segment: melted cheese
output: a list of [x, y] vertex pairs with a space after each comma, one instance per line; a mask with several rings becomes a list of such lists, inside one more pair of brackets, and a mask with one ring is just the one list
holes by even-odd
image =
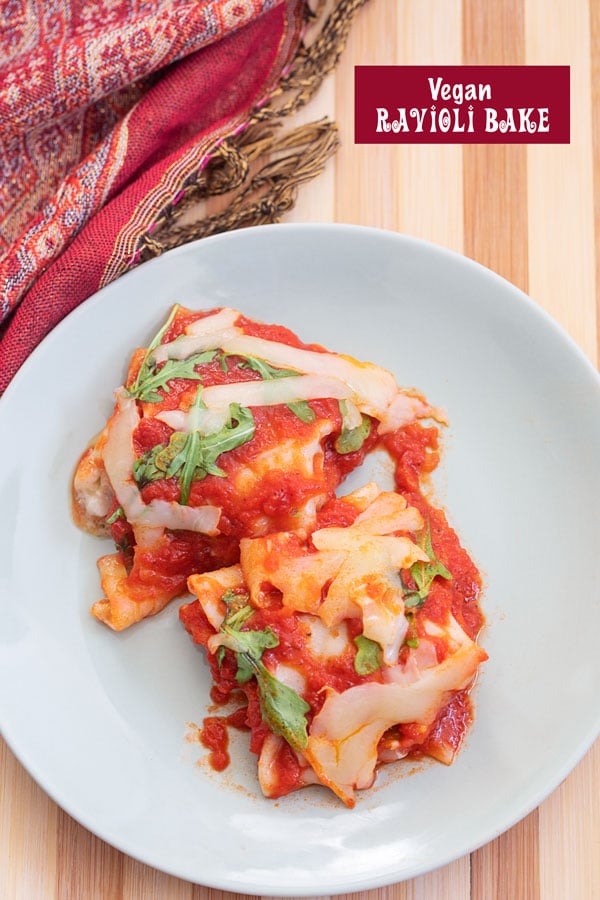
[[238, 467], [232, 474], [237, 490], [243, 495], [249, 493], [257, 481], [263, 480], [267, 473], [278, 470], [297, 473], [308, 479], [320, 479], [322, 475], [324, 455], [322, 445], [323, 439], [333, 431], [333, 423], [326, 420], [317, 420], [310, 431], [302, 436], [298, 435], [293, 438], [285, 439], [256, 454], [248, 465]]
[[241, 568], [238, 564], [201, 574], [191, 575], [188, 579], [188, 589], [196, 595], [206, 617], [215, 630], [219, 629], [226, 614], [226, 607], [222, 599], [223, 594], [228, 590], [240, 589], [245, 586]]
[[422, 527], [419, 511], [408, 507], [402, 497], [380, 492], [351, 527], [331, 527], [318, 530], [312, 534], [313, 551], [300, 543], [294, 534], [283, 532], [259, 538], [241, 540], [241, 564], [254, 606], [262, 606], [269, 603], [269, 593], [274, 588], [281, 591], [283, 605], [297, 611], [317, 615], [326, 628], [337, 627], [345, 618], [362, 618], [364, 636], [381, 644], [385, 666], [394, 666], [408, 627], [399, 572], [419, 560], [426, 561], [428, 556], [409, 538], [390, 535], [384, 532], [411, 526]]
[[342, 399], [350, 395], [350, 388], [339, 379], [332, 377], [307, 375], [260, 381], [237, 382], [206, 387], [202, 392], [202, 401], [208, 409], [200, 410], [193, 408], [188, 412], [177, 411], [178, 416], [174, 417], [168, 413], [159, 413], [157, 417], [174, 427], [177, 421], [177, 430], [186, 432], [197, 429], [210, 434], [205, 424], [212, 412], [215, 422], [215, 430], [221, 427], [220, 419], [228, 414], [230, 404], [236, 403], [244, 407], [264, 407], [292, 403], [297, 401], [329, 398]]
[[159, 526], [175, 530], [182, 529], [212, 535], [218, 534], [217, 526], [222, 510], [215, 506], [189, 507], [176, 502], [156, 499], [147, 504], [143, 502], [140, 492], [133, 478], [133, 465], [136, 459], [133, 444], [133, 434], [139, 422], [139, 415], [136, 403], [122, 391], [117, 391], [117, 407], [108, 425], [108, 434], [103, 455], [104, 465], [113, 490], [130, 523], [148, 526]]
[[91, 612], [95, 617], [117, 632], [125, 629], [147, 617], [157, 614], [167, 605], [172, 597], [161, 592], [154, 592], [149, 587], [144, 598], [133, 597], [128, 587], [127, 580], [127, 571], [117, 554], [103, 556], [97, 561], [101, 577], [101, 584], [105, 597], [92, 605]]
[[418, 510], [414, 507], [408, 507], [407, 502], [402, 495], [392, 492], [382, 492], [373, 501], [355, 520], [354, 527], [359, 528], [367, 533], [383, 535], [399, 531], [414, 532], [421, 530], [424, 525], [422, 517]]
[[300, 615], [299, 618], [306, 630], [307, 638], [307, 645], [310, 656], [325, 662], [339, 658], [351, 645], [345, 621], [335, 628], [326, 628], [318, 617], [311, 615]]
[[152, 353], [153, 360], [158, 363], [170, 358], [179, 360], [185, 359], [194, 354], [214, 349], [222, 346], [221, 342], [237, 335], [238, 329], [232, 328], [240, 313], [227, 307], [219, 311], [196, 320], [187, 326], [185, 334], [168, 343], [160, 344]]
[[423, 558], [420, 549], [406, 538], [361, 535], [359, 540], [348, 542], [345, 562], [329, 587], [326, 597], [316, 613], [328, 627], [338, 625], [344, 618], [351, 618], [357, 608], [363, 623], [363, 635], [381, 644], [384, 664], [390, 666], [396, 663], [401, 645], [409, 628], [404, 612], [403, 592], [398, 569], [409, 567], [415, 560]]
[[430, 724], [446, 701], [447, 694], [467, 687], [486, 654], [463, 633], [464, 637], [458, 650], [441, 663], [427, 669], [409, 684], [390, 683], [382, 684], [373, 682], [355, 686], [341, 693], [330, 690], [323, 706], [311, 724], [306, 756], [323, 783], [328, 785], [348, 806], [354, 805], [354, 790], [367, 787], [372, 783], [377, 757], [377, 746], [384, 732], [397, 723], [413, 723]]
[[317, 612], [321, 601], [323, 587], [339, 570], [346, 555], [342, 552], [311, 553], [299, 547], [297, 537], [289, 533], [284, 532], [257, 539], [243, 539], [240, 543], [240, 557], [245, 579], [249, 589], [252, 604], [258, 608], [268, 603], [269, 589], [276, 588], [282, 592], [282, 604], [288, 608], [304, 612]]
[[[297, 371], [301, 375], [330, 379], [328, 392], [311, 396], [330, 397], [352, 401], [346, 412], [346, 428], [351, 423], [358, 424], [357, 410], [380, 421], [379, 432], [386, 433], [420, 418], [432, 417], [441, 422], [446, 422], [445, 413], [430, 406], [420, 397], [400, 390], [391, 372], [369, 362], [362, 362], [349, 356], [326, 351], [322, 352], [304, 349], [244, 334], [243, 330], [233, 324], [240, 315], [235, 310], [225, 309], [197, 321], [187, 327], [186, 334], [170, 342], [161, 345], [152, 352], [157, 363], [169, 359], [183, 359], [195, 353], [220, 349], [226, 353], [256, 357], [274, 366]], [[288, 377], [263, 383], [269, 385], [281, 385]], [[268, 387], [266, 390], [285, 393], [287, 387]], [[244, 402], [237, 398], [230, 402]], [[287, 399], [277, 402], [292, 402]], [[253, 405], [264, 405], [258, 401]]]

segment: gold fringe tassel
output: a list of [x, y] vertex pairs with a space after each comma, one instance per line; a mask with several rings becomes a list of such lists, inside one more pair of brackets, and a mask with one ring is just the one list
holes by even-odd
[[[175, 207], [166, 211], [152, 232], [143, 239], [141, 261], [156, 256], [174, 247], [206, 236], [247, 226], [278, 222], [283, 214], [294, 207], [299, 186], [320, 174], [340, 144], [336, 124], [327, 118], [280, 133], [283, 121], [307, 103], [336, 66], [344, 47], [354, 16], [366, 0], [339, 0], [310, 45], [300, 47], [292, 68], [271, 96], [269, 104], [254, 112], [246, 129], [239, 136], [227, 138], [213, 152], [208, 164], [194, 183], [190, 184]], [[207, 198], [232, 193], [224, 208], [218, 212], [187, 224], [177, 224], [183, 213]], [[318, 23], [324, 4], [320, 3], [317, 11], [309, 17]], [[270, 160], [259, 166], [266, 156]]]

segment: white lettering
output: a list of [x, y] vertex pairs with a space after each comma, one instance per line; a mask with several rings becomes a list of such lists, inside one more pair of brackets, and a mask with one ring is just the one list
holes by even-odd
[[494, 108], [486, 107], [485, 110], [486, 118], [485, 127], [485, 131], [493, 133], [493, 132], [497, 131], [499, 126], [497, 112]]
[[443, 80], [440, 76], [434, 84], [433, 78], [429, 77], [428, 79], [432, 100], [437, 101], [440, 88], [443, 82]]
[[461, 124], [461, 112], [459, 108], [455, 107], [453, 111], [454, 115], [454, 122], [452, 130], [455, 133], [461, 133], [465, 131], [465, 127], [464, 124]]
[[384, 132], [388, 133], [391, 129], [391, 125], [388, 120], [389, 116], [388, 110], [384, 108], [377, 108], [377, 123], [376, 132], [379, 133]]
[[429, 88], [432, 100], [436, 102], [440, 99], [447, 101], [451, 99], [458, 105], [462, 105], [465, 100], [469, 101], [476, 100], [482, 101], [487, 100], [491, 100], [491, 84], [469, 83], [465, 85], [459, 82], [451, 84], [444, 81], [442, 77], [438, 77], [435, 81], [431, 76], [428, 79]]
[[537, 123], [531, 121], [531, 115], [534, 111], [534, 108], [518, 108], [519, 118], [519, 132], [526, 131], [533, 134], [537, 129]]
[[543, 108], [505, 108], [503, 117], [495, 108], [485, 107], [486, 121], [485, 128], [486, 132], [516, 133], [514, 132], [533, 134], [537, 132], [549, 133], [549, 108]]
[[405, 132], [411, 131], [407, 119], [406, 112], [406, 108], [398, 108], [399, 118], [392, 123], [392, 126], [394, 133], [398, 133], [401, 129], [404, 133]]
[[417, 124], [415, 130], [416, 133], [419, 133], [423, 132], [423, 125], [426, 113], [427, 112], [426, 108], [419, 109], [413, 106], [410, 111], [410, 117], [416, 119]]

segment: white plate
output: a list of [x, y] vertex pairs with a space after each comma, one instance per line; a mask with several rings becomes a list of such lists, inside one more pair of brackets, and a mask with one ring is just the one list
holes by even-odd
[[[98, 835], [135, 858], [191, 881], [248, 894], [302, 895], [357, 891], [415, 876], [460, 856], [498, 835], [539, 803], [569, 772], [599, 733], [600, 539], [600, 379], [575, 345], [541, 310], [508, 283], [470, 261], [432, 246], [393, 234], [355, 227], [290, 225], [245, 230], [183, 247], [133, 271], [84, 304], [51, 333], [19, 373], [0, 404], [0, 563], [1, 611], [0, 716], [6, 739], [31, 774], [63, 808]], [[437, 489], [451, 520], [485, 575], [487, 628], [483, 641], [490, 655], [476, 692], [476, 723], [454, 766], [431, 765], [407, 778], [401, 765], [388, 768], [375, 789], [361, 795], [355, 811], [349, 811], [317, 787], [274, 803], [261, 798], [243, 736], [237, 741], [234, 763], [224, 776], [197, 764], [203, 749], [185, 740], [186, 722], [200, 722], [208, 701], [209, 677], [202, 655], [177, 621], [177, 602], [158, 617], [117, 636], [92, 619], [87, 609], [100, 594], [95, 561], [105, 545], [77, 531], [69, 517], [69, 482], [78, 454], [105, 420], [131, 348], [148, 340], [174, 301], [198, 308], [228, 304], [260, 319], [285, 323], [305, 338], [392, 368], [401, 384], [416, 386], [451, 417]]]

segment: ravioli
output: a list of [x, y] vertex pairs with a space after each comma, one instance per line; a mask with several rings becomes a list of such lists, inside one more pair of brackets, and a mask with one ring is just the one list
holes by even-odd
[[316, 782], [332, 790], [349, 808], [355, 805], [356, 791], [372, 786], [378, 766], [409, 756], [430, 755], [447, 764], [453, 760], [469, 720], [467, 691], [487, 654], [475, 641], [478, 619], [465, 615], [461, 606], [476, 599], [461, 597], [466, 574], [478, 581], [465, 553], [454, 547], [448, 555], [462, 586], [450, 587], [455, 576], [434, 554], [429, 526], [421, 512], [397, 492], [381, 492], [374, 483], [329, 505], [326, 518], [345, 522], [319, 527], [304, 541], [288, 531], [241, 541], [241, 564], [189, 578], [188, 585], [197, 600], [181, 608], [179, 617], [194, 640], [205, 647], [220, 699], [245, 697], [245, 723], [252, 733], [251, 747], [258, 755], [258, 780], [264, 796], [274, 799]]
[[[214, 681], [212, 695], [216, 705], [234, 703], [235, 711], [206, 717], [200, 734], [221, 769], [227, 762], [227, 727], [232, 724], [250, 730], [250, 750], [257, 755], [258, 782], [265, 797], [277, 798], [313, 783], [326, 787], [350, 808], [356, 803], [356, 792], [371, 787], [381, 766], [403, 759], [429, 756], [450, 765], [473, 719], [469, 691], [486, 654], [476, 641], [482, 625], [479, 572], [442, 513], [426, 499], [424, 484], [438, 462], [438, 427], [446, 416], [415, 391], [400, 388], [389, 370], [306, 343], [284, 327], [257, 322], [230, 308], [196, 312], [176, 305], [149, 345], [134, 351], [124, 383], [116, 389], [114, 411], [100, 434], [83, 453], [73, 478], [73, 514], [82, 529], [115, 539], [115, 552], [98, 559], [102, 596], [90, 608], [96, 619], [118, 632], [162, 610], [171, 600], [191, 592], [197, 598], [179, 608], [180, 619], [194, 641], [205, 649]], [[375, 449], [387, 451], [395, 469], [395, 490], [385, 491], [373, 481], [344, 496], [343, 480]]]
[[102, 432], [82, 454], [73, 479], [73, 510], [76, 524], [93, 534], [112, 534], [117, 551], [98, 560], [103, 596], [92, 605], [93, 616], [118, 631], [161, 611], [172, 599], [185, 593], [187, 577], [239, 562], [240, 541], [282, 531], [306, 538], [314, 529], [319, 510], [334, 497], [336, 489], [382, 436], [420, 418], [444, 416], [415, 393], [401, 390], [388, 370], [304, 343], [286, 328], [258, 323], [229, 308], [196, 312], [177, 305], [148, 346], [134, 351], [124, 384], [116, 389], [114, 410]]

